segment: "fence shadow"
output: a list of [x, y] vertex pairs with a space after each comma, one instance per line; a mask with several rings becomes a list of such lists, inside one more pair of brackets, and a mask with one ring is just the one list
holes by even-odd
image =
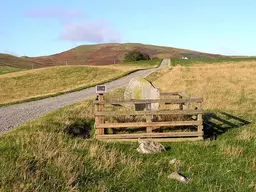
[[204, 138], [207, 139], [216, 140], [218, 136], [226, 132], [231, 129], [242, 127], [242, 126], [250, 124], [250, 122], [225, 112], [219, 112], [215, 113], [207, 113], [203, 114], [203, 118], [204, 134]]
[[64, 133], [65, 133], [73, 137], [79, 137], [89, 139], [92, 135], [91, 131], [92, 131], [94, 123], [94, 120], [92, 119], [86, 120], [88, 119], [74, 119], [73, 122], [64, 128]]

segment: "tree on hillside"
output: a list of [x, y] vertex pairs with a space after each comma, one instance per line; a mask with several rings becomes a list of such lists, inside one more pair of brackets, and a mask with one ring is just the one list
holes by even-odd
[[150, 60], [150, 58], [148, 54], [144, 53], [141, 52], [136, 50], [134, 50], [127, 52], [125, 55], [124, 63], [125, 62], [130, 62], [144, 60]]

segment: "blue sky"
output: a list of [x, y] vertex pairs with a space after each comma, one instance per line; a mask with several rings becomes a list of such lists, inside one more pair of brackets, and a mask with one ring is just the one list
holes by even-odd
[[254, 0], [189, 0], [128, 0], [75, 0], [71, 1], [55, 0], [9, 0], [1, 2], [0, 21], [0, 52], [15, 54], [21, 56], [25, 55], [32, 56], [48, 55], [60, 52], [82, 44], [90, 44], [114, 42], [122, 42], [120, 43], [133, 42], [158, 45], [190, 49], [205, 52], [232, 55], [256, 55], [256, 1]]

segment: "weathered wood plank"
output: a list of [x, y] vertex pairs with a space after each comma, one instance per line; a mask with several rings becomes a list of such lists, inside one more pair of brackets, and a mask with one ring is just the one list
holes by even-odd
[[[183, 110], [183, 103], [179, 104], [179, 109], [182, 110]], [[181, 95], [179, 95], [179, 99], [182, 100], [183, 96]]]
[[201, 132], [168, 132], [164, 133], [147, 133], [129, 134], [112, 134], [98, 135], [97, 138], [101, 139], [116, 139], [121, 138], [119, 139], [126, 138], [153, 138], [170, 137], [177, 137], [194, 136], [201, 136], [204, 134]]
[[128, 127], [132, 128], [147, 127], [153, 127], [170, 126], [184, 126], [197, 125], [201, 125], [202, 123], [202, 121], [170, 121], [168, 122], [153, 122], [149, 123], [145, 122], [141, 122], [125, 123], [116, 123], [100, 124], [96, 124], [96, 127], [97, 129], [102, 128], [119, 128]]
[[185, 115], [195, 115], [200, 114], [204, 111], [200, 110], [163, 110], [161, 111], [136, 111], [118, 112], [95, 112], [95, 116], [121, 116], [128, 115], [126, 116], [133, 115], [165, 115], [163, 114], [170, 115], [176, 115], [180, 114]]
[[181, 95], [184, 93], [182, 92], [160, 92], [160, 96], [176, 96]]
[[[151, 140], [158, 142], [174, 142], [195, 141], [204, 140], [200, 137], [193, 137], [189, 138], [190, 137], [186, 138], [160, 138], [148, 139]], [[98, 139], [100, 140], [108, 142], [138, 142], [138, 139], [105, 139], [101, 138], [103, 139]]]
[[[198, 125], [198, 132], [203, 132], [203, 124], [199, 124], [201, 125]], [[198, 114], [198, 118], [197, 121], [202, 122], [203, 118], [202, 119], [202, 114]], [[203, 137], [203, 136], [204, 135], [200, 136]]]
[[[100, 104], [98, 106], [98, 111], [100, 112], [104, 112], [104, 107], [105, 109], [104, 104], [104, 103]], [[105, 123], [104, 120], [105, 117], [104, 116], [100, 116], [99, 118], [98, 116], [98, 121], [100, 124], [104, 124]], [[103, 94], [99, 94], [99, 101], [102, 102], [104, 101], [104, 95]], [[102, 130], [98, 130], [98, 134], [100, 135], [104, 135], [104, 129], [100, 129]]]
[[[152, 117], [153, 116], [150, 115], [146, 116], [146, 121], [147, 123], [151, 123], [152, 121]], [[150, 126], [146, 128], [146, 132], [149, 133], [153, 132], [152, 131], [152, 126]]]
[[201, 98], [194, 98], [190, 99], [159, 99], [141, 100], [131, 100], [113, 101], [94, 101], [95, 104], [110, 104], [114, 105], [127, 104], [143, 104], [156, 103], [160, 103], [177, 104], [183, 104], [195, 102], [199, 103], [203, 102], [203, 99]]

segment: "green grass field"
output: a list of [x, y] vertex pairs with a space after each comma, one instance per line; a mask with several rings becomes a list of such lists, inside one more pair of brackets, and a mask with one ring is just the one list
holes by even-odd
[[0, 66], [0, 75], [3, 74], [15, 72], [22, 70], [22, 69], [12, 67], [6, 66]]
[[[211, 64], [205, 65], [201, 64], [189, 66], [179, 66], [167, 71], [162, 71], [162, 75], [154, 76], [153, 84], [163, 91], [186, 91], [193, 95], [204, 97], [204, 131], [217, 140], [209, 140], [193, 142], [171, 143], [164, 143], [168, 151], [159, 154], [143, 155], [136, 152], [137, 143], [106, 143], [91, 139], [73, 137], [65, 132], [65, 127], [69, 126], [93, 133], [94, 105], [90, 100], [66, 107], [39, 118], [7, 133], [0, 137], [0, 191], [133, 191], [170, 191], [227, 192], [234, 191], [238, 192], [255, 191], [256, 185], [256, 147], [255, 143], [256, 137], [256, 111], [254, 107], [256, 102], [256, 77], [256, 61], [247, 61], [249, 62]], [[186, 184], [168, 179], [170, 173], [177, 170], [193, 180]], [[122, 97], [123, 88], [105, 97], [114, 99]], [[168, 163], [175, 158], [181, 161], [180, 166], [175, 166]]]

